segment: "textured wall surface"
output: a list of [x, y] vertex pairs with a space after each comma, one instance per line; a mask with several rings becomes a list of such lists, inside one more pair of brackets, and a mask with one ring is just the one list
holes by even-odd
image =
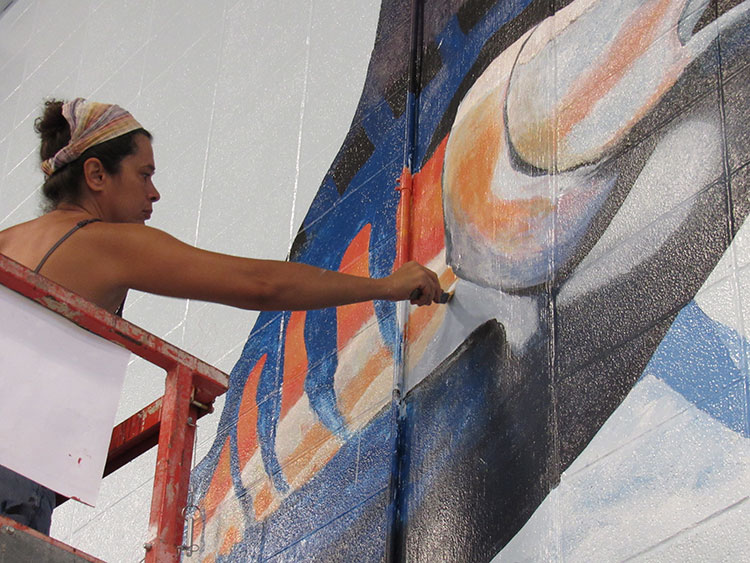
[[[0, 227], [34, 216], [38, 174], [31, 124], [43, 97], [83, 95], [127, 106], [155, 135], [162, 199], [153, 223], [189, 242], [230, 253], [298, 260], [353, 273], [384, 275], [398, 262], [399, 247], [435, 269], [456, 294], [450, 304], [415, 310], [380, 302], [305, 313], [252, 314], [199, 304], [132, 295], [125, 316], [233, 373], [218, 427], [204, 428], [194, 478], [197, 560], [470, 561], [744, 560], [750, 551], [747, 523], [750, 491], [750, 324], [749, 198], [750, 1], [722, 0], [429, 1], [338, 2], [210, 3], [84, 1], [61, 4], [17, 0], [0, 19]], [[148, 458], [106, 481], [98, 509], [68, 504], [56, 513], [53, 535], [112, 560], [139, 560], [153, 460]], [[157, 374], [134, 361], [122, 416], [159, 393]], [[411, 194], [395, 190], [413, 181]]]
[[[750, 484], [747, 318], [747, 235], [742, 226], [748, 210], [746, 132], [750, 5], [746, 2], [576, 0], [572, 2], [384, 2], [364, 91], [352, 126], [302, 224], [290, 258], [347, 271], [386, 274], [405, 240], [413, 257], [431, 265], [456, 293], [450, 305], [407, 311], [382, 303], [309, 313], [261, 314], [235, 367], [218, 437], [193, 477], [202, 517], [195, 534], [203, 560], [367, 560], [456, 561], [728, 560], [747, 557], [750, 540], [745, 532]], [[392, 188], [412, 178], [410, 229], [404, 230], [406, 199]]]
[[[17, 0], [0, 16], [0, 229], [38, 215], [38, 141], [31, 127], [45, 97], [83, 97], [123, 105], [153, 133], [157, 172], [155, 182], [162, 195], [149, 225], [169, 231], [183, 241], [216, 251], [263, 258], [286, 258], [293, 238], [325, 174], [349, 130], [359, 100], [374, 40], [380, 7], [378, 1], [275, 0], [271, 2], [227, 0], [174, 1], [168, 0]], [[139, 561], [143, 556], [155, 455], [153, 451], [105, 480], [95, 510], [69, 501], [54, 513], [52, 535], [110, 561]], [[130, 293], [124, 317], [228, 372], [235, 363], [258, 314], [224, 307]], [[140, 360], [132, 360], [118, 418], [124, 418], [163, 392], [163, 373]], [[198, 458], [206, 451], [216, 433], [218, 413], [199, 422]]]
[[426, 2], [424, 27], [435, 26], [435, 38], [425, 34], [425, 53], [436, 51], [422, 99], [417, 197], [441, 188], [444, 215], [446, 261], [459, 278], [455, 298], [438, 327], [410, 335], [407, 408], [404, 441], [401, 553], [410, 560], [610, 560], [728, 560], [747, 557], [749, 539], [743, 531], [750, 485], [748, 400], [746, 239], [742, 227], [747, 211], [746, 158], [739, 156], [749, 108], [740, 83], [748, 62], [748, 3], [662, 1], [602, 2], [465, 4], [450, 16]]

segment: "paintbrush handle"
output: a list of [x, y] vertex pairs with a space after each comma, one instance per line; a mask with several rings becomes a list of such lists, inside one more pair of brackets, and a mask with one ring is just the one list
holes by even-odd
[[[436, 303], [445, 304], [449, 301], [452, 296], [450, 293], [443, 291], [440, 297]], [[417, 300], [421, 297], [422, 293], [421, 288], [416, 288], [411, 292], [409, 297], [411, 301]]]

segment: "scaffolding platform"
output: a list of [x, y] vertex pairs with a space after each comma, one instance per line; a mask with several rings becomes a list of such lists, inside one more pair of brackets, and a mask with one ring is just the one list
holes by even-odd
[[5, 517], [0, 516], [0, 563], [103, 563], [102, 561], [83, 552]]
[[[149, 527], [149, 539], [145, 547], [146, 563], [178, 562], [183, 552], [193, 549], [191, 545], [184, 545], [183, 536], [185, 525], [184, 514], [188, 492], [195, 432], [197, 419], [211, 411], [215, 398], [227, 392], [228, 375], [133, 324], [98, 307], [59, 285], [0, 254], [0, 284], [5, 286], [87, 330], [126, 349], [166, 371], [164, 395], [114, 427], [104, 474], [109, 474], [158, 444]], [[101, 561], [76, 549], [5, 518], [0, 520], [0, 562], [48, 561], [57, 562]]]

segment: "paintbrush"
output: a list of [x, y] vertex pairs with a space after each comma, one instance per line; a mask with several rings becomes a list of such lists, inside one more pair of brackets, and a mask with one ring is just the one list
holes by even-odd
[[[436, 303], [443, 304], [447, 304], [451, 300], [453, 296], [453, 292], [447, 292], [443, 291], [440, 297]], [[421, 288], [416, 288], [411, 292], [409, 297], [411, 301], [417, 300], [421, 297], [422, 293]]]

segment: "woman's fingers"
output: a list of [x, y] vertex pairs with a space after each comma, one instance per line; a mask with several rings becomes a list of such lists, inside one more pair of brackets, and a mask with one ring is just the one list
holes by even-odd
[[438, 277], [434, 272], [423, 266], [415, 262], [409, 262], [402, 267], [397, 273], [402, 272], [411, 274], [415, 277], [409, 277], [409, 281], [413, 284], [407, 297], [412, 304], [422, 306], [440, 302], [443, 292]]

